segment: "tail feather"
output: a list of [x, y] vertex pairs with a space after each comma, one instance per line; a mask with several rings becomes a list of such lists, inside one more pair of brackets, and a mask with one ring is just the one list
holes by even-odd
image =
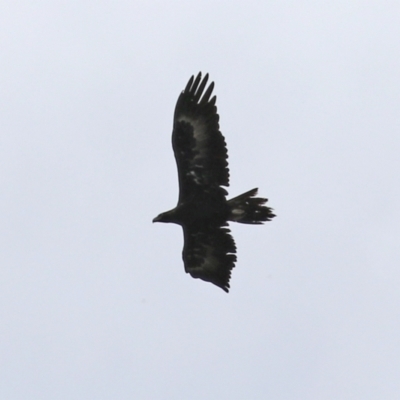
[[263, 222], [271, 220], [274, 216], [272, 208], [271, 208], [264, 205], [269, 199], [254, 197], [258, 191], [258, 187], [227, 201], [230, 208], [230, 213], [229, 220], [246, 224], [262, 224]]

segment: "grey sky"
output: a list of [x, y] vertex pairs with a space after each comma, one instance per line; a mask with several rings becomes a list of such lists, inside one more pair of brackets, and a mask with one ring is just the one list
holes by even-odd
[[[362, 400], [400, 399], [400, 245], [400, 134], [400, 3], [393, 1], [199, 1], [5, 1], [0, 5], [0, 260], [0, 398], [9, 400], [46, 399], [185, 399]], [[230, 224], [239, 252], [228, 295], [214, 286], [185, 275], [181, 258], [183, 239], [180, 227], [150, 223], [153, 217], [177, 204], [178, 184], [170, 137], [175, 101], [191, 75], [207, 71], [215, 83], [221, 130], [228, 144], [231, 178], [230, 197], [258, 186], [278, 217], [260, 228]]]

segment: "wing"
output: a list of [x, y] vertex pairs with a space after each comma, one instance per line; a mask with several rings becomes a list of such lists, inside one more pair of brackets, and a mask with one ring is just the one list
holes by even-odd
[[213, 81], [204, 92], [208, 79], [208, 73], [202, 81], [200, 72], [196, 78], [191, 77], [184, 91], [180, 94], [175, 109], [172, 142], [177, 164], [180, 190], [179, 203], [196, 197], [197, 193], [217, 193], [218, 197], [227, 195], [226, 190], [219, 186], [229, 186], [229, 175], [226, 144], [224, 138], [219, 130], [219, 116], [215, 105], [216, 95], [210, 99], [214, 86]]
[[219, 226], [208, 226], [207, 228], [199, 229], [183, 227], [184, 235], [183, 259], [185, 267], [185, 271], [190, 274], [193, 278], [198, 278], [212, 283], [228, 292], [230, 287], [229, 282], [232, 268], [234, 268], [236, 260], [236, 246], [228, 228]]

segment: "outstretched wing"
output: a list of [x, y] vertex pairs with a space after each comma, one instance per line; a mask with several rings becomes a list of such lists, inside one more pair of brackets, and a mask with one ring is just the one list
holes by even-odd
[[201, 228], [183, 226], [184, 236], [183, 260], [186, 272], [190, 274], [193, 278], [198, 278], [212, 283], [228, 292], [230, 287], [229, 283], [232, 268], [234, 268], [236, 260], [236, 246], [228, 228], [219, 226], [209, 226]]
[[179, 203], [195, 198], [198, 193], [211, 193], [219, 197], [228, 194], [221, 186], [229, 186], [229, 175], [226, 144], [223, 136], [219, 130], [219, 116], [215, 105], [216, 95], [210, 99], [214, 86], [213, 81], [204, 92], [208, 79], [208, 73], [201, 81], [201, 72], [195, 77], [191, 77], [184, 91], [180, 94], [175, 109], [172, 142], [177, 164], [180, 190]]

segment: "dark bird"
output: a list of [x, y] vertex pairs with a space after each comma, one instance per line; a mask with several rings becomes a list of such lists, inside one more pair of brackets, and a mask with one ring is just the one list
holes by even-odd
[[222, 186], [229, 187], [228, 157], [225, 140], [219, 129], [219, 117], [216, 106], [216, 96], [211, 97], [214, 87], [213, 81], [205, 91], [208, 79], [208, 74], [202, 79], [200, 72], [195, 79], [193, 75], [178, 99], [175, 110], [173, 124], [172, 143], [178, 170], [179, 188], [179, 197], [177, 206], [173, 209], [157, 216], [152, 222], [171, 222], [182, 226], [184, 237], [183, 258], [185, 271], [195, 278], [210, 282], [228, 292], [231, 273], [237, 259], [235, 243], [228, 227], [228, 220], [248, 224], [260, 224], [273, 218], [272, 209], [264, 205], [268, 199], [256, 197], [258, 189], [253, 189], [230, 200], [225, 199], [228, 193]]

